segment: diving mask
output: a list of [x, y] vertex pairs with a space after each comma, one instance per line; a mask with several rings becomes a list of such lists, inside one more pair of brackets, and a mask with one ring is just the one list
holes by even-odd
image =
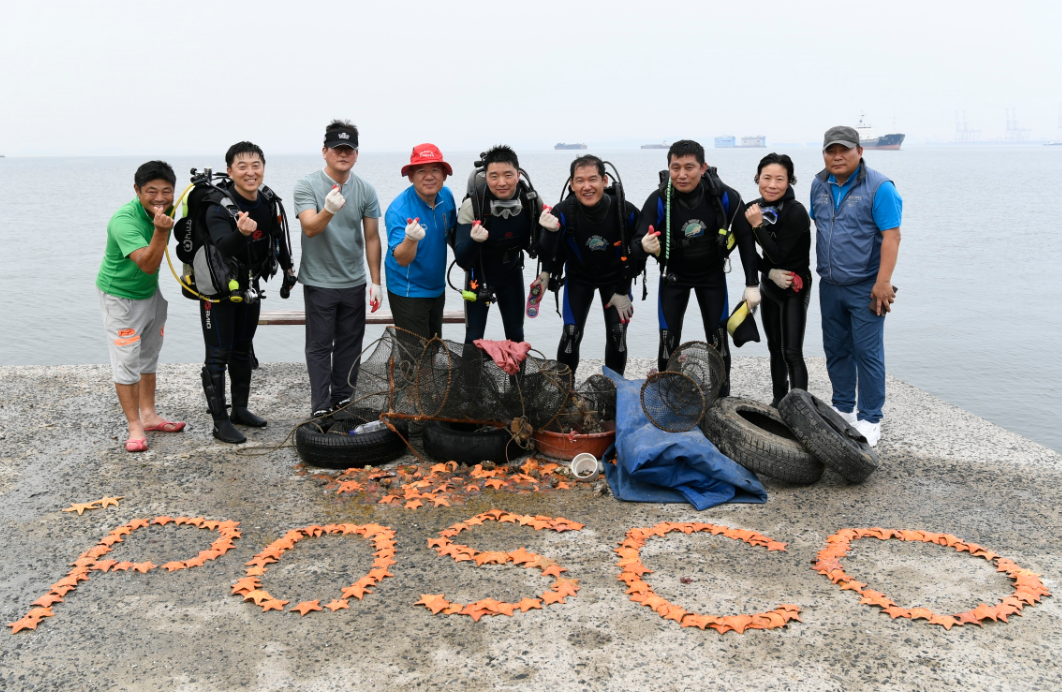
[[518, 197], [507, 200], [491, 200], [491, 215], [507, 219], [511, 217], [518, 216], [522, 211], [522, 204]]
[[779, 215], [778, 210], [774, 207], [761, 207], [762, 218], [764, 223], [773, 225], [777, 223], [779, 219]]

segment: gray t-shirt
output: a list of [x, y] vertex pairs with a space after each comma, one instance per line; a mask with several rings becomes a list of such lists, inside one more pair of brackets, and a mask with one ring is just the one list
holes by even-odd
[[[323, 232], [311, 238], [303, 234], [301, 240], [301, 259], [298, 280], [305, 285], [324, 288], [349, 288], [366, 283], [364, 240], [362, 218], [377, 218], [381, 216], [378, 198], [374, 187], [352, 173], [340, 190], [347, 203], [330, 221]], [[301, 178], [296, 184], [294, 191], [295, 216], [306, 210], [319, 211], [324, 208], [325, 198], [336, 184], [322, 169]]]

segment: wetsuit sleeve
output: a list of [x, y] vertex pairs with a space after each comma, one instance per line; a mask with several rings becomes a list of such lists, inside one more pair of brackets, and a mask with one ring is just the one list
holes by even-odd
[[[739, 248], [745, 243], [752, 243], [752, 251], [756, 256], [756, 263], [758, 271], [766, 271], [764, 261], [757, 253], [755, 246], [758, 236], [747, 220], [745, 215], [748, 205], [743, 202], [738, 208], [737, 212], [732, 225], [732, 229], [736, 237]], [[746, 255], [742, 254], [743, 263]]]
[[562, 209], [554, 208], [554, 212], [561, 221], [560, 230], [552, 232], [544, 228], [541, 229], [538, 247], [543, 270], [552, 273], [564, 266], [567, 257], [566, 246], [562, 239], [566, 231], [565, 217]]
[[471, 239], [471, 230], [474, 220], [473, 208], [471, 199], [465, 199], [458, 212], [456, 230], [454, 253], [457, 264], [463, 269], [468, 270], [479, 254], [480, 244]]
[[[810, 233], [810, 219], [806, 209], [800, 203], [795, 203], [795, 208], [786, 215], [785, 222], [786, 226], [779, 234], [777, 239], [771, 238], [769, 233], [758, 233], [757, 236], [764, 248], [765, 252], [776, 264], [780, 262], [793, 262], [791, 255], [801, 242], [810, 243], [810, 239], [804, 236]], [[765, 243], [770, 243], [769, 249]]]
[[875, 223], [880, 231], [888, 230], [900, 227], [902, 218], [902, 200], [895, 186], [890, 180], [879, 186], [874, 198], [872, 212]]
[[732, 188], [726, 187], [730, 204], [731, 215], [728, 221], [735, 234], [739, 253], [745, 277], [745, 286], [754, 286], [759, 284], [758, 267], [759, 258], [756, 252], [754, 242], [751, 234], [737, 232], [741, 222], [745, 222], [744, 215], [745, 205], [737, 191]]
[[640, 263], [644, 264], [648, 258], [642, 246], [642, 240], [648, 232], [649, 225], [658, 226], [657, 211], [659, 196], [659, 192], [654, 190], [647, 199], [639, 215], [631, 243], [632, 257]]
[[211, 241], [224, 258], [231, 258], [246, 249], [247, 237], [234, 228], [231, 215], [218, 204], [210, 204], [205, 214], [207, 228]]

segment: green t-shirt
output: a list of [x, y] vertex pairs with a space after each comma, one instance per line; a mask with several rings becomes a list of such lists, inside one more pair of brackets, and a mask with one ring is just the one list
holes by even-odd
[[96, 282], [97, 287], [105, 293], [119, 297], [138, 300], [151, 298], [158, 289], [158, 273], [146, 274], [128, 257], [131, 253], [150, 244], [154, 231], [153, 222], [136, 197], [115, 212], [108, 224], [106, 247]]
[[[339, 189], [346, 201], [344, 206], [329, 222], [323, 232], [311, 238], [303, 234], [301, 240], [301, 259], [298, 279], [302, 284], [322, 288], [344, 289], [366, 283], [364, 240], [362, 218], [377, 218], [381, 216], [379, 203], [375, 188], [351, 172], [350, 179]], [[319, 211], [324, 208], [324, 199], [336, 183], [321, 169], [306, 176], [297, 182], [294, 190], [295, 216], [306, 210]]]

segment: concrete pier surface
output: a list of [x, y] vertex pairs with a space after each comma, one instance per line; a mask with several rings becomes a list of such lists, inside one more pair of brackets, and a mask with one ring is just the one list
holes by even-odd
[[[0, 617], [16, 622], [71, 569], [70, 564], [111, 530], [138, 518], [179, 516], [238, 521], [242, 534], [228, 554], [181, 571], [92, 572], [33, 630], [0, 634], [1, 690], [551, 690], [1056, 690], [1062, 687], [1062, 609], [1054, 596], [1003, 621], [943, 629], [924, 620], [893, 619], [810, 568], [828, 536], [843, 528], [879, 527], [948, 533], [985, 547], [1040, 575], [1048, 590], [1061, 591], [1062, 456], [890, 378], [879, 470], [863, 485], [850, 485], [829, 471], [815, 486], [791, 487], [763, 478], [770, 497], [765, 505], [724, 505], [698, 513], [687, 505], [627, 504], [583, 486], [531, 495], [489, 490], [460, 506], [408, 510], [338, 496], [312, 474], [299, 474], [291, 447], [255, 457], [212, 439], [196, 364], [163, 366], [159, 373], [159, 411], [164, 417], [190, 423], [183, 434], [149, 433], [150, 452], [129, 455], [122, 447], [126, 431], [106, 366], [0, 367], [0, 547]], [[373, 592], [335, 612], [264, 611], [230, 592], [251, 557], [295, 527], [343, 522], [380, 524], [395, 530], [396, 562]], [[936, 544], [864, 539], [842, 561], [847, 573], [902, 605], [950, 615], [1012, 595], [1012, 582], [989, 561]], [[481, 551], [511, 551], [521, 547], [556, 560], [581, 587], [576, 596], [541, 609], [483, 618], [431, 613], [417, 602], [426, 593], [465, 603], [487, 598], [513, 602], [547, 591], [552, 580], [513, 564], [477, 566], [438, 555], [427, 543], [443, 529], [492, 508], [573, 520], [585, 527], [561, 533], [491, 521], [462, 533], [460, 540]], [[783, 553], [704, 533], [674, 533], [647, 541], [641, 556], [656, 594], [702, 616], [756, 613], [795, 603], [802, 619], [780, 629], [739, 633], [685, 628], [628, 599], [614, 552], [629, 528], [668, 522], [705, 522], [753, 530], [788, 545]], [[303, 541], [258, 578], [278, 600], [328, 602], [371, 569], [373, 548], [363, 536], [329, 536]], [[268, 429], [248, 431], [249, 447], [267, 448], [280, 442], [309, 409], [304, 365], [267, 363], [255, 373], [251, 408], [271, 421]], [[219, 535], [170, 525], [133, 530], [106, 558], [157, 564], [192, 558]], [[733, 395], [769, 400], [769, 371], [763, 359], [737, 358], [733, 370]], [[822, 361], [811, 360], [811, 391], [826, 398], [830, 392]], [[124, 496], [119, 505], [77, 513], [62, 509], [110, 496]], [[632, 362], [627, 377], [645, 374], [650, 362]]]

